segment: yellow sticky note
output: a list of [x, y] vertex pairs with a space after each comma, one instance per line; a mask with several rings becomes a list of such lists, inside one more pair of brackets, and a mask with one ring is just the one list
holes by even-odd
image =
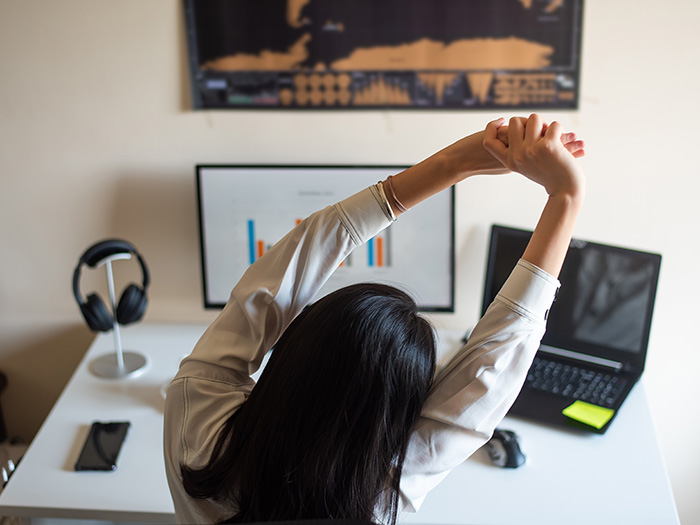
[[611, 409], [595, 405], [581, 401], [575, 401], [574, 403], [563, 410], [561, 413], [570, 418], [594, 427], [600, 429], [611, 419], [615, 412]]

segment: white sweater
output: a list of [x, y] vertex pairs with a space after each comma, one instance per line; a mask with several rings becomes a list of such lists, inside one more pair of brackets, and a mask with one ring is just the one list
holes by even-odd
[[[299, 312], [309, 303], [332, 273], [354, 248], [372, 238], [394, 220], [378, 185], [372, 187], [308, 217], [251, 266], [235, 287], [225, 308], [203, 335], [190, 356], [183, 360], [177, 375], [169, 387], [166, 402], [164, 432], [166, 473], [179, 523], [211, 523], [231, 516], [237, 510], [212, 501], [192, 499], [183, 489], [179, 466], [201, 467], [208, 462], [219, 428], [247, 398], [255, 384], [249, 376], [258, 369], [264, 356]], [[545, 319], [560, 283], [555, 278], [529, 263], [521, 260], [484, 316], [473, 330], [467, 343], [437, 375], [410, 442], [401, 477], [401, 505], [404, 510], [417, 510], [425, 497], [445, 476], [487, 441], [516, 398], [545, 330]]]

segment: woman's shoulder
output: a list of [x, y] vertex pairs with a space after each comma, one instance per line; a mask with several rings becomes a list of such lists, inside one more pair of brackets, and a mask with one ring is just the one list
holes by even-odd
[[[205, 367], [197, 373], [183, 371], [172, 381], [167, 390], [165, 416], [165, 439], [173, 441], [171, 448], [175, 463], [195, 467], [203, 466], [209, 459], [220, 430], [223, 425], [240, 407], [246, 400], [255, 384], [251, 378], [234, 372], [229, 377], [221, 377], [221, 370], [214, 370], [208, 373]], [[237, 380], [233, 379], [238, 375], [242, 376]]]

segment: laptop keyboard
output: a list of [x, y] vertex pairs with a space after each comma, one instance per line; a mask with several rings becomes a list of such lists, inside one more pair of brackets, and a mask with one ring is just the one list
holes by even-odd
[[525, 386], [532, 390], [554, 394], [576, 400], [580, 400], [608, 408], [613, 407], [619, 396], [623, 391], [627, 383], [626, 379], [615, 375], [586, 369], [539, 357], [535, 357], [525, 382]]

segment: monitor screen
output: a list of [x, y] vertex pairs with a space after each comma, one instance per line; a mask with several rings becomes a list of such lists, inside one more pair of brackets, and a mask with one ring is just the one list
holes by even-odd
[[[204, 303], [206, 308], [220, 308], [225, 305], [234, 286], [249, 266], [299, 222], [312, 213], [352, 195], [373, 184], [403, 170], [406, 166], [298, 166], [198, 165], [196, 169], [198, 196]], [[422, 311], [454, 312], [454, 187], [424, 201], [364, 245], [356, 248], [332, 275], [315, 299], [341, 287], [360, 282], [382, 282], [397, 286], [413, 296]]]
[[[625, 362], [643, 363], [647, 347], [660, 267], [661, 255], [580, 240], [572, 240], [559, 277], [561, 287], [548, 315], [547, 331], [542, 341], [543, 345]], [[495, 225], [492, 229], [484, 297], [482, 309], [486, 309], [498, 292], [524, 251], [533, 232]]]

